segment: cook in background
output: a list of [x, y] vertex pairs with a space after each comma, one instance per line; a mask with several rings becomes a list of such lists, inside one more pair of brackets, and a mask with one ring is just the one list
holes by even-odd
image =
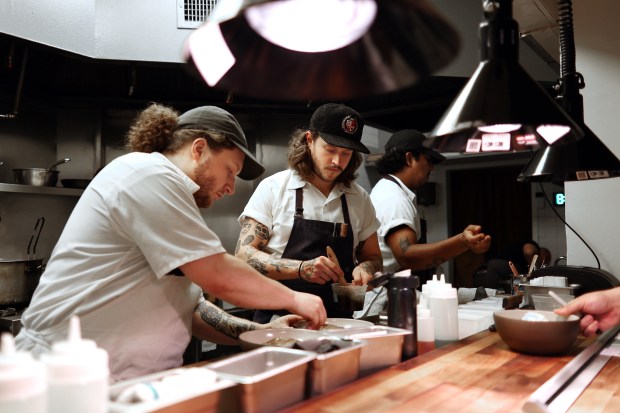
[[[153, 103], [137, 117], [128, 134], [128, 146], [133, 152], [117, 158], [99, 172], [78, 201], [56, 245], [31, 302], [22, 319], [24, 326], [17, 338], [17, 347], [37, 354], [50, 350], [50, 343], [66, 338], [69, 318], [74, 314], [80, 316], [83, 336], [93, 340], [109, 353], [112, 380], [124, 379], [181, 366], [183, 353], [192, 335], [219, 343], [230, 344], [241, 332], [263, 327], [248, 321], [232, 317], [202, 298], [203, 290], [238, 306], [286, 309], [311, 321], [311, 328], [325, 323], [325, 309], [317, 297], [296, 292], [262, 276], [244, 262], [226, 253], [218, 237], [206, 225], [198, 209], [208, 207], [222, 196], [234, 194], [236, 176], [248, 180], [257, 178], [265, 170], [248, 151], [244, 133], [236, 120], [230, 113], [213, 106], [196, 107], [180, 116], [174, 109]], [[299, 317], [292, 316], [276, 325], [298, 322]]]
[[[361, 143], [363, 120], [355, 110], [341, 104], [328, 103], [317, 108], [311, 118], [309, 128], [297, 130], [292, 133], [289, 144], [288, 163], [289, 168], [264, 179], [254, 192], [239, 219], [242, 227], [235, 254], [246, 261], [264, 275], [296, 290], [312, 293], [322, 298], [329, 317], [352, 317], [352, 312], [341, 311], [333, 300], [330, 284], [344, 274], [346, 281], [365, 286], [382, 267], [376, 232], [379, 225], [367, 192], [355, 182], [356, 172], [362, 161], [362, 154], [370, 151]], [[258, 310], [253, 321], [265, 322], [272, 318], [272, 312]], [[325, 256], [327, 245], [334, 250], [338, 263]], [[258, 306], [262, 310], [267, 308]]]
[[[532, 240], [526, 240], [504, 246], [495, 256], [488, 260], [485, 266], [487, 271], [477, 273], [475, 281], [476, 286], [481, 285], [488, 288], [500, 289], [500, 280], [512, 280], [513, 272], [509, 264], [511, 261], [519, 274], [527, 274], [529, 268], [534, 256], [538, 256], [536, 266], [539, 267], [543, 264], [547, 265], [551, 259], [551, 255], [548, 249], [540, 247], [536, 241]], [[502, 285], [511, 285], [511, 282], [507, 284]], [[505, 292], [510, 293], [510, 291]]]
[[616, 287], [611, 289], [591, 292], [580, 296], [571, 301], [565, 306], [559, 309], [553, 310], [558, 314], [564, 316], [581, 313], [583, 314], [580, 323], [582, 331], [585, 336], [592, 336], [599, 330], [603, 332], [608, 330], [620, 324], [620, 287]]
[[[439, 153], [422, 145], [425, 139], [424, 134], [412, 129], [396, 131], [386, 143], [384, 156], [378, 161], [378, 172], [383, 176], [372, 189], [370, 196], [377, 213], [381, 226], [378, 233], [385, 272], [394, 272], [404, 269], [416, 271], [436, 267], [468, 250], [479, 254], [487, 251], [490, 247], [491, 237], [481, 232], [480, 225], [469, 225], [459, 234], [438, 242], [426, 243], [426, 221], [420, 217], [414, 191], [427, 182], [435, 165], [446, 158]], [[427, 280], [421, 275], [421, 284]]]

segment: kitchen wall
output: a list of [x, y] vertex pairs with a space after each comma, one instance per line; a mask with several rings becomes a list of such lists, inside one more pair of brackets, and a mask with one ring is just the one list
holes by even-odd
[[[615, 155], [620, 157], [620, 141], [618, 137], [618, 117], [617, 112], [620, 105], [620, 83], [617, 76], [620, 71], [620, 44], [617, 40], [620, 36], [620, 26], [617, 18], [620, 14], [620, 3], [615, 0], [585, 0], [573, 2], [576, 48], [576, 70], [583, 74], [586, 86], [581, 92], [584, 98], [584, 117], [586, 125], [596, 134]], [[602, 268], [610, 272], [620, 279], [620, 255], [618, 207], [620, 203], [620, 177], [596, 181], [566, 183], [567, 202], [566, 209], [567, 221], [586, 241], [597, 254]], [[572, 232], [567, 230], [568, 264], [575, 265], [596, 267], [597, 263], [592, 254]]]

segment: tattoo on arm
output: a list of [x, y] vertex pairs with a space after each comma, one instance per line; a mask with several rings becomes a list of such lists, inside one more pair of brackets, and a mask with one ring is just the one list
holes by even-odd
[[247, 262], [249, 265], [255, 269], [260, 273], [266, 276], [269, 272], [265, 263], [256, 258], [249, 258]]
[[269, 231], [269, 230], [266, 226], [259, 223], [257, 223], [254, 230], [255, 236], [259, 239], [264, 240], [268, 240], [270, 236]]
[[399, 241], [399, 245], [403, 253], [412, 245], [408, 238], [406, 237], [405, 237], [400, 240]]
[[198, 311], [202, 320], [214, 328], [215, 330], [235, 339], [243, 332], [253, 330], [256, 328], [254, 324], [246, 320], [234, 317], [224, 311], [213, 305], [209, 305], [206, 301], [201, 301], [198, 306], [196, 311]]
[[382, 257], [380, 256], [369, 256], [365, 261], [359, 264], [366, 272], [370, 274], [374, 274], [377, 272], [382, 271], [383, 267], [382, 262]]

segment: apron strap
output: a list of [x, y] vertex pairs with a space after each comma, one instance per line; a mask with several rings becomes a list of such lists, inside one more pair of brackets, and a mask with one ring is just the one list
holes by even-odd
[[295, 211], [294, 217], [297, 218], [303, 218], [303, 187], [301, 188], [297, 188], [296, 190]]

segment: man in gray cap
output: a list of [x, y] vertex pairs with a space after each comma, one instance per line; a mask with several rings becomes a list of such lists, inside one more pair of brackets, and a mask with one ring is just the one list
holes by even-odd
[[[344, 277], [341, 281], [365, 286], [381, 268], [381, 258], [376, 234], [379, 224], [367, 192], [353, 181], [362, 160], [360, 153], [370, 152], [361, 142], [364, 123], [358, 112], [342, 104], [329, 103], [318, 107], [312, 116], [309, 128], [296, 130], [290, 138], [288, 160], [289, 169], [277, 173], [261, 181], [239, 219], [242, 226], [236, 254], [267, 277], [277, 280], [295, 290], [316, 294], [323, 299], [329, 317], [352, 317], [352, 311], [343, 310], [334, 302], [331, 284]], [[256, 311], [254, 321], [265, 322], [272, 318], [272, 311]], [[331, 260], [327, 256], [327, 246], [336, 254]]]
[[396, 131], [386, 143], [384, 156], [378, 161], [378, 172], [383, 176], [372, 189], [370, 196], [381, 224], [378, 234], [385, 272], [394, 272], [405, 269], [422, 270], [436, 267], [468, 250], [478, 253], [486, 252], [490, 246], [491, 237], [481, 232], [481, 227], [477, 225], [469, 225], [463, 232], [445, 240], [426, 244], [425, 222], [420, 216], [414, 191], [427, 182], [434, 167], [446, 158], [440, 153], [426, 147], [424, 134], [412, 129]]
[[311, 327], [317, 328], [325, 322], [325, 308], [316, 296], [295, 292], [262, 276], [244, 262], [226, 253], [218, 237], [206, 225], [198, 208], [208, 207], [219, 198], [234, 193], [236, 175], [247, 180], [256, 178], [265, 171], [249, 151], [243, 131], [234, 117], [223, 109], [211, 106], [198, 107], [180, 116], [171, 108], [154, 104], [140, 113], [128, 133], [128, 146], [132, 152], [117, 158], [100, 171], [84, 192], [69, 218], [38, 285], [29, 308], [25, 312], [22, 319], [24, 326], [16, 340], [18, 347], [38, 355], [48, 350], [53, 342], [67, 339], [68, 319], [74, 314], [80, 317], [83, 337], [93, 340], [109, 353], [112, 380], [126, 379], [180, 366], [183, 354], [192, 335], [223, 344], [235, 344], [237, 336], [244, 331], [268, 327], [283, 327], [302, 319], [295, 316], [264, 326], [229, 315], [204, 299], [203, 290], [238, 306], [252, 308], [286, 309], [307, 319]]

